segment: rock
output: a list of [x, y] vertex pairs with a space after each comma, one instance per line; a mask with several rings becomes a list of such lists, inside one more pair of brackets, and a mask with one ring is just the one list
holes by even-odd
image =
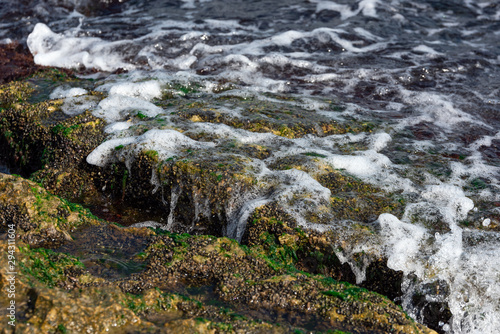
[[321, 275], [312, 275], [296, 270], [291, 263], [279, 256], [279, 250], [267, 250], [260, 246], [243, 247], [231, 239], [206, 236], [196, 236], [168, 234], [158, 237], [145, 251], [149, 263], [147, 269], [139, 274], [134, 274], [132, 279], [121, 283], [122, 289], [136, 293], [154, 286], [159, 286], [163, 289], [171, 289], [180, 284], [188, 287], [215, 286], [214, 294], [217, 298], [236, 308], [240, 306], [268, 313], [283, 312], [297, 317], [296, 321], [292, 321], [292, 325], [300, 326], [314, 318], [317, 323], [316, 331], [334, 328], [364, 332], [383, 333], [391, 332], [400, 333], [429, 333], [434, 332], [414, 322], [386, 297], [347, 283], [342, 283]]
[[27, 48], [18, 43], [14, 42], [9, 44], [0, 44], [0, 84], [30, 75], [39, 70], [41, 67], [34, 64], [33, 57]]
[[17, 176], [0, 173], [0, 222], [0, 232], [5, 233], [10, 225], [15, 226], [17, 235], [20, 239], [32, 247], [54, 248], [71, 239], [70, 233], [80, 226], [97, 224], [97, 219], [78, 205], [73, 204], [52, 195], [35, 183]]

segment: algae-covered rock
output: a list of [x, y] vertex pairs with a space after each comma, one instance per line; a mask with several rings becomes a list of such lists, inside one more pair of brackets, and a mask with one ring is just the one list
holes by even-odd
[[18, 237], [32, 247], [56, 247], [71, 239], [70, 233], [82, 225], [96, 224], [96, 220], [90, 213], [85, 211], [81, 206], [73, 204], [52, 195], [35, 183], [17, 176], [0, 173], [0, 231], [4, 233], [8, 230], [9, 225], [15, 225]]
[[[1, 258], [0, 281], [3, 289], [11, 286], [11, 282], [16, 281], [13, 295], [1, 294], [2, 305], [15, 304], [15, 326], [8, 325], [6, 321], [2, 323], [3, 330], [8, 333], [15, 331], [27, 333], [57, 333], [64, 329], [72, 333], [88, 331], [103, 332], [111, 327], [140, 321], [132, 312], [116, 303], [114, 298], [122, 292], [116, 289], [100, 290], [89, 288], [84, 291], [76, 289], [67, 290], [68, 287], [74, 287], [78, 277], [84, 274], [83, 266], [78, 260], [70, 256], [42, 249], [34, 250], [23, 242], [18, 240], [12, 253], [15, 258], [15, 274], [10, 272], [6, 257]], [[3, 253], [7, 253], [7, 245], [3, 242], [1, 248]]]
[[28, 80], [10, 82], [0, 88], [0, 128], [2, 132], [0, 139], [0, 159], [15, 171], [26, 176], [38, 171], [37, 180], [41, 182], [49, 189], [55, 190], [66, 197], [73, 199], [95, 193], [92, 182], [92, 170], [86, 166], [85, 157], [105, 138], [102, 130], [104, 123], [87, 112], [71, 117], [63, 113], [60, 108], [63, 103], [59, 100], [49, 100], [47, 89], [51, 89], [63, 80], [71, 80], [66, 74], [55, 71], [45, 70], [34, 75]]
[[155, 287], [167, 290], [187, 286], [187, 288], [213, 286], [214, 297], [237, 309], [241, 307], [274, 314], [282, 312], [292, 315], [291, 325], [300, 327], [315, 318], [315, 330], [339, 329], [358, 332], [387, 333], [432, 333], [428, 329], [412, 320], [387, 298], [380, 295], [347, 283], [342, 283], [322, 275], [312, 275], [296, 270], [292, 261], [288, 261], [285, 253], [280, 254], [278, 249], [266, 249], [260, 246], [245, 247], [230, 239], [205, 236], [197, 236], [169, 234], [157, 236], [145, 251], [148, 263], [146, 270], [120, 283], [123, 290], [136, 293]]
[[[113, 212], [105, 217], [129, 225], [141, 216], [146, 220], [157, 220], [170, 231], [222, 235], [241, 239], [249, 216], [259, 206], [267, 204], [297, 212], [294, 217], [302, 225], [311, 224], [328, 225], [332, 221], [352, 220], [365, 223], [373, 221], [382, 212], [402, 213], [400, 199], [333, 168], [324, 154], [310, 151], [299, 138], [308, 135], [324, 136], [357, 133], [370, 133], [376, 125], [357, 120], [341, 122], [330, 116], [332, 105], [322, 102], [324, 113], [308, 110], [301, 101], [271, 95], [264, 98], [197, 93], [203, 100], [192, 101], [179, 95], [194, 94], [197, 85], [185, 87], [170, 83], [163, 86], [164, 95], [145, 106], [151, 111], [127, 109], [111, 117], [105, 113], [109, 101], [118, 98], [101, 87], [108, 84], [82, 79], [51, 69], [43, 69], [26, 80], [6, 84], [0, 88], [2, 105], [0, 124], [4, 134], [0, 139], [0, 158], [16, 171], [35, 180], [54, 193], [70, 200], [84, 203], [98, 213]], [[55, 98], [55, 88], [68, 87], [86, 87], [79, 103], [88, 103], [88, 111]], [[110, 130], [108, 122], [117, 118], [127, 123], [123, 131]], [[132, 208], [141, 214], [128, 213], [124, 219], [114, 219], [124, 214], [114, 209], [115, 205]], [[332, 138], [324, 141], [322, 152], [338, 139]], [[152, 79], [150, 86], [158, 86]]]

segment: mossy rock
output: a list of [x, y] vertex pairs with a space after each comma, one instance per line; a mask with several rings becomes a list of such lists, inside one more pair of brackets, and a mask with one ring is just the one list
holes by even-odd
[[[317, 324], [315, 330], [339, 329], [358, 332], [388, 333], [429, 333], [433, 332], [416, 323], [386, 297], [359, 287], [320, 275], [312, 275], [298, 270], [294, 265], [293, 254], [289, 259], [285, 253], [280, 254], [279, 247], [271, 248], [260, 245], [242, 246], [234, 240], [209, 236], [195, 236], [164, 233], [156, 237], [144, 253], [149, 264], [144, 272], [132, 275], [131, 280], [121, 280], [120, 285], [125, 292], [138, 293], [154, 287], [162, 290], [191, 289], [195, 287], [214, 287], [213, 293], [215, 297], [236, 310], [249, 308], [270, 313], [281, 312], [298, 315], [289, 325], [300, 327], [313, 318]], [[293, 249], [297, 237], [281, 235], [282, 249]]]
[[[359, 284], [368, 289], [384, 295], [394, 300], [402, 296], [401, 285], [403, 276], [402, 272], [395, 271], [388, 268], [384, 258], [380, 258], [378, 254], [361, 251], [352, 251], [368, 242], [373, 243], [379, 242], [377, 236], [369, 225], [354, 224], [338, 226], [334, 229], [322, 232], [298, 226], [292, 217], [283, 211], [268, 205], [256, 209], [250, 218], [242, 242], [246, 245], [263, 249], [270, 258], [290, 264], [303, 271], [314, 274], [320, 274], [342, 281]], [[341, 255], [346, 251], [351, 257], [350, 263]], [[364, 281], [360, 283], [358, 277], [361, 271], [364, 275]], [[348, 243], [344, 238], [349, 234]]]
[[89, 212], [80, 206], [73, 204], [51, 194], [37, 184], [33, 182], [14, 175], [0, 174], [0, 219], [2, 223], [0, 227], [2, 232], [7, 231], [9, 225], [14, 225], [19, 238], [33, 247], [56, 247], [71, 239], [70, 233], [80, 226], [98, 224], [98, 220]]
[[[123, 307], [115, 301], [125, 298], [124, 294], [118, 289], [113, 287], [103, 288], [91, 288], [79, 289], [74, 287], [80, 286], [80, 280], [89, 279], [78, 260], [70, 256], [41, 249], [33, 249], [19, 240], [17, 242], [15, 255], [17, 263], [16, 288], [15, 296], [16, 306], [16, 331], [34, 333], [60, 333], [63, 328], [68, 333], [73, 333], [90, 331], [103, 332], [128, 323], [138, 324], [141, 320], [130, 310]], [[8, 286], [11, 276], [7, 270], [7, 258], [3, 257], [0, 261], [0, 285]], [[1, 294], [2, 304], [10, 303], [7, 294]], [[1, 326], [4, 331], [9, 332], [11, 328], [5, 321]], [[6, 252], [7, 247], [5, 243], [1, 246], [2, 252]]]
[[[105, 123], [101, 120], [96, 118], [88, 111], [73, 117], [64, 114], [60, 109], [62, 102], [58, 100], [41, 100], [41, 102], [28, 102], [35, 96], [41, 80], [53, 83], [59, 73], [46, 70], [36, 74], [39, 76], [30, 81], [12, 82], [0, 87], [0, 99], [2, 103], [0, 111], [0, 128], [3, 134], [0, 138], [0, 157], [12, 170], [21, 174], [26, 177], [35, 172], [34, 179], [44, 184], [45, 187], [67, 198], [75, 200], [85, 195], [94, 196], [96, 191], [92, 182], [94, 170], [85, 161], [88, 154], [104, 140], [105, 136], [103, 130]], [[67, 76], [62, 76], [59, 80], [63, 79], [67, 81]]]
[[[298, 104], [288, 104], [281, 99], [271, 100], [261, 100], [257, 98], [249, 98], [243, 99], [238, 97], [224, 96], [218, 97], [223, 103], [211, 100], [207, 95], [208, 100], [204, 106], [195, 103], [179, 101], [175, 102], [178, 110], [177, 114], [182, 118], [196, 122], [206, 122], [226, 124], [234, 128], [243, 129], [253, 132], [272, 133], [278, 136], [289, 138], [300, 138], [308, 134], [314, 134], [320, 136], [325, 136], [335, 134], [370, 132], [374, 128], [375, 124], [365, 122], [353, 121], [340, 122], [302, 107]], [[229, 115], [218, 109], [219, 107], [240, 110], [240, 118]]]

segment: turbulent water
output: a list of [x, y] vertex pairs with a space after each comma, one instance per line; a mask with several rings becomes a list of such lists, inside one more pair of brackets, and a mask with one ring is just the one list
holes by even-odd
[[[399, 217], [386, 213], [377, 218], [382, 244], [366, 246], [388, 257], [388, 266], [406, 273], [404, 308], [419, 320], [426, 321], [411, 297], [417, 291], [425, 294], [428, 301], [447, 302], [453, 315], [449, 323], [441, 323], [441, 331], [453, 333], [500, 333], [500, 80], [500, 5], [497, 1], [449, 0], [273, 1], [250, 1], [190, 0], [174, 1], [50, 0], [33, 2], [0, 0], [0, 40], [5, 43], [14, 40], [25, 41], [39, 64], [79, 69], [94, 68], [103, 71], [92, 76], [101, 82], [98, 89], [109, 95], [105, 100], [98, 102], [80, 99], [88, 92], [82, 88], [60, 89], [52, 93], [53, 98], [64, 97], [67, 113], [77, 113], [90, 108], [94, 114], [107, 120], [110, 139], [89, 156], [88, 163], [104, 165], [117, 145], [154, 148], [167, 159], [178, 149], [187, 147], [208, 148], [216, 146], [217, 142], [195, 141], [174, 130], [152, 130], [141, 136], [133, 136], [126, 132], [131, 125], [127, 120], [130, 110], [141, 110], [150, 117], [162, 115], [168, 123], [170, 111], [152, 103], [171, 83], [192, 84], [207, 97], [229, 88], [232, 95], [272, 100], [277, 95], [293, 97], [288, 103], [311, 111], [318, 116], [344, 121], [366, 121], [377, 125], [374, 132], [319, 137], [311, 134], [299, 139], [288, 139], [270, 134], [257, 133], [199, 121], [184, 131], [205, 131], [246, 143], [267, 143], [277, 152], [270, 159], [254, 161], [261, 178], [287, 179], [289, 186], [276, 196], [286, 198], [290, 193], [309, 191], [309, 204], [319, 205], [328, 200], [330, 192], [307, 174], [294, 170], [278, 174], [267, 167], [278, 156], [314, 151], [328, 164], [386, 190], [402, 194], [407, 202], [404, 215]], [[242, 221], [250, 211], [267, 200], [243, 195], [235, 222]], [[445, 282], [448, 291], [444, 294], [427, 291], [425, 287], [431, 282]], [[246, 117], [234, 105], [218, 110], [230, 117]], [[241, 237], [241, 227], [236, 224], [226, 232], [236, 238]], [[300, 223], [308, 224], [300, 208], [294, 213]], [[447, 227], [439, 229], [428, 227], [438, 221]], [[329, 107], [332, 101], [341, 106], [337, 111]], [[128, 74], [109, 74], [124, 69]], [[344, 150], [349, 144], [358, 149]]]

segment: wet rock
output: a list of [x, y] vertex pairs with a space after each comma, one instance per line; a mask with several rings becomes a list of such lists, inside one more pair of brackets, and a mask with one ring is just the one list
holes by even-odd
[[36, 103], [28, 103], [27, 99], [33, 97], [34, 92], [40, 87], [39, 81], [49, 80], [53, 81], [55, 76], [60, 75], [56, 71], [40, 72], [38, 79], [32, 81], [12, 82], [0, 88], [1, 114], [0, 128], [3, 134], [0, 138], [0, 156], [14, 171], [29, 177], [33, 172], [38, 172], [35, 178], [47, 188], [59, 193], [67, 198], [75, 199], [90, 194], [95, 195], [95, 190], [92, 181], [92, 169], [87, 166], [83, 167], [86, 156], [105, 138], [102, 129], [104, 125], [102, 121], [92, 116], [89, 112], [70, 118], [59, 110], [61, 102], [57, 100], [52, 100]]
[[[126, 292], [139, 293], [153, 287], [159, 287], [163, 290], [170, 290], [182, 287], [215, 286], [214, 297], [237, 309], [241, 307], [271, 314], [274, 319], [283, 311], [295, 320], [287, 320], [294, 326], [303, 327], [312, 318], [316, 319], [315, 330], [325, 330], [334, 328], [359, 332], [373, 332], [428, 333], [432, 332], [408, 318], [402, 311], [385, 297], [356, 286], [336, 281], [322, 275], [311, 275], [297, 270], [280, 249], [267, 249], [261, 245], [243, 247], [231, 239], [206, 236], [168, 234], [157, 236], [145, 252], [149, 263], [147, 269], [139, 274], [134, 274], [130, 280], [123, 281], [119, 284]], [[282, 236], [281, 240], [285, 244], [293, 239]]]
[[[311, 275], [300, 271], [294, 266], [301, 263], [301, 245], [304, 249], [315, 247], [304, 240], [316, 240], [316, 245], [320, 244], [321, 234], [312, 235], [276, 222], [270, 233], [249, 233], [248, 246], [243, 246], [231, 239], [211, 236], [196, 236], [151, 230], [146, 228], [124, 228], [98, 221], [81, 208], [49, 194], [33, 182], [11, 175], [2, 175], [1, 197], [6, 208], [4, 222], [15, 223], [18, 236], [15, 253], [18, 269], [16, 296], [19, 308], [17, 328], [32, 328], [34, 333], [45, 333], [65, 330], [69, 332], [96, 331], [142, 332], [183, 331], [190, 329], [208, 332], [227, 331], [271, 332], [280, 333], [308, 328], [313, 320], [315, 330], [337, 329], [381, 333], [389, 331], [405, 333], [432, 333], [407, 317], [402, 311], [386, 298], [367, 290], [320, 275]], [[140, 271], [109, 275], [109, 263], [133, 263], [145, 263]], [[55, 247], [63, 240], [40, 241], [40, 235], [51, 235], [54, 230], [65, 236], [64, 245], [56, 250], [30, 247]], [[7, 257], [0, 259], [3, 286], [7, 285]], [[89, 258], [95, 256], [98, 247], [107, 258], [102, 257], [92, 264]], [[271, 206], [267, 214], [281, 215]], [[9, 245], [5, 241], [1, 246], [6, 249]], [[24, 205], [18, 198], [24, 198]], [[4, 293], [0, 298], [7, 299]]]
[[374, 125], [370, 123], [350, 122], [339, 122], [335, 121], [330, 118], [314, 113], [314, 117], [312, 111], [289, 104], [280, 103], [281, 96], [272, 96], [276, 101], [271, 102], [261, 101], [257, 99], [244, 99], [228, 96], [220, 98], [219, 105], [223, 100], [225, 108], [234, 108], [241, 111], [235, 116], [208, 107], [208, 102], [206, 106], [194, 103], [179, 107], [178, 113], [180, 117], [195, 122], [208, 122], [225, 124], [235, 128], [248, 130], [253, 132], [266, 133], [272, 133], [276, 135], [288, 138], [299, 138], [309, 134], [315, 134], [321, 136], [336, 134], [342, 134], [350, 132], [357, 133], [364, 131], [369, 131]]
[[[358, 246], [363, 246], [367, 241], [377, 242], [372, 230], [367, 226], [353, 224], [343, 228], [344, 233], [349, 233], [348, 244], [338, 231], [319, 232], [298, 227], [291, 217], [268, 206], [264, 206], [256, 210], [242, 240], [245, 245], [262, 247], [270, 254], [276, 254], [280, 260], [294, 265], [299, 269], [309, 273], [320, 274], [342, 281], [353, 283], [387, 296], [392, 300], [398, 299], [402, 294], [401, 289], [402, 273], [387, 268], [386, 260], [381, 258], [375, 253], [356, 250]], [[349, 254], [354, 261], [348, 261], [343, 254]]]
[[[117, 301], [124, 294], [116, 288], [87, 288], [83, 290], [75, 289], [67, 290], [68, 287], [74, 287], [76, 282], [84, 277], [81, 263], [76, 259], [63, 254], [57, 253], [42, 249], [33, 250], [21, 241], [17, 241], [15, 254], [17, 262], [16, 268], [17, 272], [16, 278], [15, 299], [17, 308], [15, 331], [35, 333], [56, 333], [57, 331], [82, 332], [90, 331], [101, 332], [130, 323], [140, 323], [140, 319], [134, 315], [132, 311], [120, 305]], [[8, 279], [12, 277], [8, 272], [7, 257], [1, 257], [0, 284], [3, 288], [10, 284]], [[10, 301], [7, 294], [1, 294], [2, 305], [8, 305]], [[12, 328], [5, 321], [1, 327], [6, 333], [10, 333]], [[7, 252], [7, 244], [2, 241], [1, 252]]]
[[16, 42], [8, 44], [0, 44], [0, 84], [1, 84], [20, 78], [25, 77], [34, 73], [42, 67], [34, 64], [33, 57], [26, 47]]

